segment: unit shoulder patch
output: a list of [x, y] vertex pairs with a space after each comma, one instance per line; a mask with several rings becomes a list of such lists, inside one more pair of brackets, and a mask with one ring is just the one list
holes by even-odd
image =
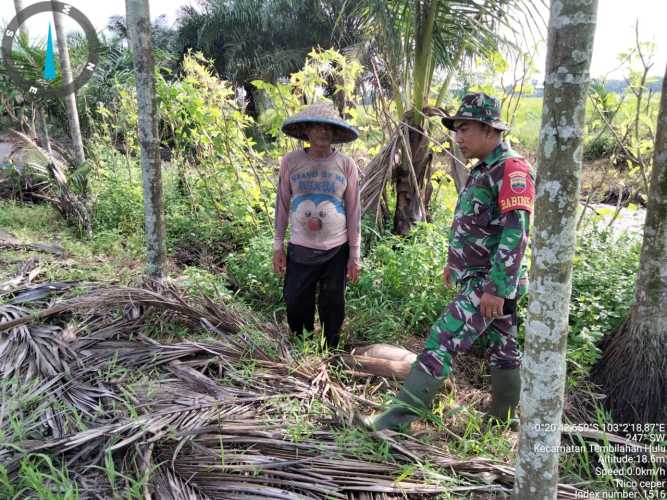
[[504, 163], [503, 181], [499, 195], [498, 203], [502, 214], [515, 210], [522, 209], [532, 213], [535, 194], [534, 184], [531, 169], [523, 158], [508, 158]]

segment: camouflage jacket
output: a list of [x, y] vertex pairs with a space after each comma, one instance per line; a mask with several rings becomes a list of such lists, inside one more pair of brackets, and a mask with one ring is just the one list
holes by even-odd
[[519, 281], [526, 279], [526, 269], [521, 263], [527, 245], [529, 229], [529, 220], [534, 198], [534, 173], [528, 163], [505, 143], [501, 143], [495, 150], [472, 168], [464, 188], [459, 196], [449, 236], [448, 265], [453, 279], [459, 284], [468, 278], [475, 276], [485, 278], [484, 291], [500, 297], [511, 299], [516, 298]]

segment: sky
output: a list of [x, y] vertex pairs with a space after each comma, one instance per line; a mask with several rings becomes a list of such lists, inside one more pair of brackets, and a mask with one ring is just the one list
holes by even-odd
[[[667, 61], [667, 30], [664, 23], [667, 18], [667, 0], [599, 0], [597, 28], [591, 70], [591, 76], [596, 77], [607, 76], [611, 78], [623, 78], [623, 71], [612, 72], [619, 64], [617, 56], [621, 51], [626, 51], [633, 46], [635, 37], [634, 24], [638, 20], [641, 41], [653, 41], [657, 46], [651, 75], [663, 75]], [[106, 0], [93, 2], [92, 0], [68, 0], [67, 3], [79, 9], [88, 17], [98, 30], [102, 30], [111, 16], [125, 14], [125, 0]], [[170, 25], [175, 23], [179, 9], [184, 5], [197, 4], [196, 0], [149, 0], [152, 19], [164, 13]], [[0, 23], [5, 24], [14, 14], [14, 0], [0, 0]], [[536, 54], [537, 66], [543, 74], [546, 48]], [[36, 15], [32, 20], [33, 24], [45, 25]], [[37, 0], [23, 0], [26, 6], [37, 2]]]
[[[635, 42], [635, 23], [638, 19], [640, 40], [654, 42], [657, 46], [654, 59], [655, 63], [650, 74], [664, 75], [667, 62], [667, 30], [665, 24], [667, 17], [667, 0], [599, 0], [596, 33], [594, 44], [594, 50], [591, 65], [591, 75], [599, 78], [619, 66], [617, 55], [633, 47]], [[623, 74], [618, 72], [610, 76], [620, 78]]]

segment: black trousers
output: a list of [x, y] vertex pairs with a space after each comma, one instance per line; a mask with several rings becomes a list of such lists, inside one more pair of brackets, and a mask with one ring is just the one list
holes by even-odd
[[316, 292], [318, 292], [317, 305], [320, 321], [328, 346], [333, 349], [339, 345], [340, 331], [344, 318], [346, 277], [349, 252], [349, 247], [346, 243], [333, 257], [325, 262], [317, 264], [304, 264], [295, 261], [288, 247], [286, 272], [283, 291], [284, 298], [286, 305], [288, 322], [290, 329], [294, 334], [303, 335], [303, 329], [313, 331], [314, 323]]

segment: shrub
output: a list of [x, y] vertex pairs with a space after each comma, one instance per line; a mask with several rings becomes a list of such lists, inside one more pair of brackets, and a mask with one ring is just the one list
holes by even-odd
[[[571, 382], [588, 375], [589, 371], [601, 354], [597, 344], [603, 337], [616, 329], [624, 319], [633, 301], [635, 280], [639, 265], [640, 240], [634, 236], [627, 233], [615, 236], [611, 231], [598, 229], [593, 226], [577, 236], [577, 247], [573, 263], [572, 290], [569, 313], [569, 325], [567, 355], [568, 377]], [[522, 302], [519, 309], [520, 322], [519, 339], [522, 344], [525, 337], [526, 297]]]
[[359, 339], [373, 342], [394, 341], [407, 334], [423, 335], [431, 324], [442, 312], [454, 292], [445, 288], [442, 282], [442, 269], [446, 261], [447, 241], [446, 231], [440, 221], [435, 224], [423, 223], [417, 224], [410, 236], [405, 238], [389, 235], [380, 240], [364, 259], [363, 270], [358, 283], [350, 287], [348, 294], [348, 328]]
[[[178, 80], [168, 81], [160, 74], [156, 74], [156, 93], [160, 103], [161, 146], [170, 152], [170, 163], [163, 163], [165, 211], [170, 249], [182, 241], [193, 241], [214, 246], [222, 240], [228, 240], [233, 244], [241, 244], [256, 233], [259, 226], [267, 221], [274, 188], [272, 181], [273, 165], [265, 161], [262, 153], [255, 151], [253, 141], [245, 134], [253, 122], [251, 117], [245, 115], [229, 83], [221, 81], [214, 75], [209, 63], [199, 55], [188, 54], [184, 57], [182, 74]], [[136, 135], [137, 120], [135, 91], [129, 84], [119, 82], [114, 101], [97, 109], [98, 118], [89, 148], [92, 162], [96, 167], [95, 220], [97, 227], [127, 234], [141, 231], [143, 214], [141, 174], [139, 167], [139, 147]]]
[[281, 279], [273, 272], [272, 263], [272, 257], [273, 251], [272, 247], [273, 235], [271, 230], [265, 227], [264, 231], [249, 240], [242, 250], [230, 254], [226, 260], [226, 269], [231, 288], [237, 291], [244, 300], [249, 304], [267, 311], [274, 311], [282, 309], [282, 286]]
[[123, 235], [129, 235], [143, 232], [143, 193], [141, 181], [141, 173], [137, 165], [130, 165], [128, 170], [120, 167], [120, 163], [114, 155], [110, 155], [107, 160], [108, 167], [99, 172], [99, 176], [95, 178], [91, 184], [94, 200], [92, 222], [95, 230], [113, 230]]
[[600, 134], [592, 140], [585, 143], [583, 157], [585, 161], [592, 161], [606, 158], [610, 158], [616, 153], [617, 145], [615, 139], [607, 134]]
[[568, 339], [568, 361], [573, 374], [587, 374], [600, 355], [597, 344], [602, 337], [616, 329], [624, 319], [633, 301], [636, 276], [638, 271], [641, 243], [639, 239], [627, 233], [615, 235], [610, 231], [592, 228], [579, 235], [573, 270], [573, 282], [569, 320], [570, 328]]

